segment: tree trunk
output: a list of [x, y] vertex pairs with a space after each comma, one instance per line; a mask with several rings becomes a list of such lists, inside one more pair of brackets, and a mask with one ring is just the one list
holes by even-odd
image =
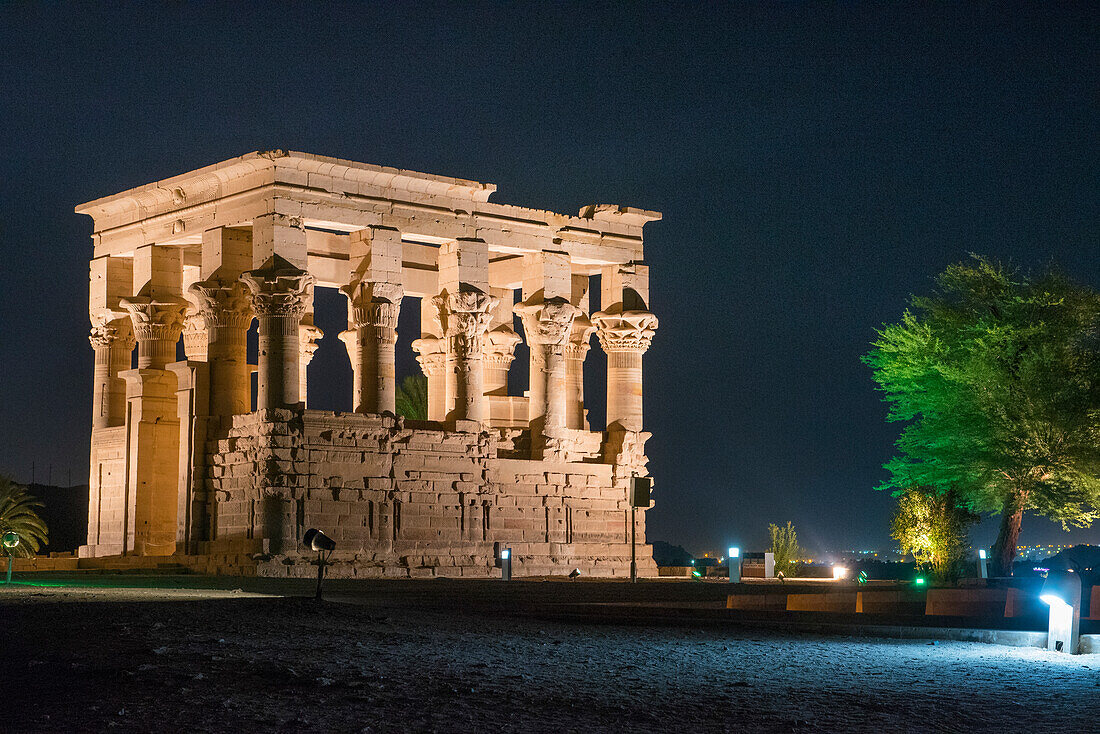
[[1005, 501], [1002, 511], [1002, 517], [999, 532], [992, 550], [994, 563], [993, 576], [1011, 576], [1022, 522], [1023, 509], [1026, 502], [1027, 492], [1013, 491]]

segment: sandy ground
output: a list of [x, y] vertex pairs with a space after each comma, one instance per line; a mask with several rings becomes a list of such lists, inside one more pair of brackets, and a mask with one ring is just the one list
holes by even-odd
[[[509, 732], [884, 731], [972, 732], [1042, 731], [1100, 731], [1100, 655], [1072, 656], [974, 643], [890, 641], [786, 635], [735, 629], [562, 624], [506, 615], [508, 606], [476, 584], [422, 582], [410, 585], [375, 584], [361, 594], [354, 585], [334, 585], [331, 602], [228, 590], [17, 587], [0, 589], [0, 660], [5, 665], [2, 732], [408, 732], [412, 731]], [[542, 606], [568, 590], [566, 585], [530, 587]], [[308, 588], [299, 584], [281, 591], [300, 594]]]

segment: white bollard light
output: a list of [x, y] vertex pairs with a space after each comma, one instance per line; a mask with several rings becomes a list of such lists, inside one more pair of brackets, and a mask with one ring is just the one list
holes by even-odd
[[1040, 598], [1050, 606], [1049, 616], [1047, 650], [1076, 654], [1079, 650], [1080, 638], [1079, 633], [1082, 587], [1079, 575], [1071, 570], [1065, 571], [1051, 571], [1048, 574], [1040, 593]]
[[730, 583], [740, 583], [741, 579], [741, 570], [740, 547], [729, 547], [728, 552], [729, 577]]
[[979, 549], [978, 554], [979, 577], [982, 579], [988, 579], [988, 568], [987, 551], [984, 549]]

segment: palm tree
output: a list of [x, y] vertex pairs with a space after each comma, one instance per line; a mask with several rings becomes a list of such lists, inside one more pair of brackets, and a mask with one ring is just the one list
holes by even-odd
[[426, 420], [428, 399], [427, 394], [427, 378], [423, 375], [406, 376], [397, 389], [395, 398], [397, 414], [411, 420]]
[[20, 542], [15, 548], [5, 549], [12, 555], [18, 557], [30, 557], [36, 555], [40, 547], [47, 543], [48, 533], [46, 524], [39, 516], [37, 511], [43, 507], [43, 503], [27, 492], [27, 488], [12, 481], [10, 477], [0, 475], [0, 536], [13, 531], [19, 536]]

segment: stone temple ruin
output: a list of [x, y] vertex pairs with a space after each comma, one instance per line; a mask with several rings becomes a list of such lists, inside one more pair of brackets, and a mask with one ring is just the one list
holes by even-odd
[[[257, 152], [76, 207], [94, 220], [89, 302], [95, 360], [88, 538], [81, 557], [165, 557], [217, 574], [308, 575], [311, 555], [299, 542], [308, 527], [320, 527], [339, 543], [332, 572], [346, 576], [493, 576], [501, 548], [511, 548], [515, 574], [627, 575], [630, 558], [629, 479], [646, 474], [641, 361], [658, 324], [648, 307], [648, 268], [643, 262], [642, 229], [659, 213], [612, 205], [585, 206], [577, 217], [489, 202], [493, 185], [293, 152]], [[310, 409], [305, 373], [321, 337], [342, 339], [352, 364], [354, 413]], [[395, 351], [399, 310], [419, 300], [420, 336], [411, 343], [428, 384], [427, 421], [395, 416]], [[594, 333], [607, 357], [606, 429], [588, 426], [582, 368]], [[336, 288], [348, 299], [347, 331], [325, 335], [314, 325], [313, 300], [316, 288]], [[508, 371], [521, 340], [530, 347], [530, 389], [525, 396], [508, 395]], [[644, 532], [645, 512], [637, 512], [639, 575], [656, 573]], [[258, 329], [258, 365], [248, 364], [248, 334], [254, 319]], [[598, 275], [601, 311], [590, 313], [589, 285]]]

